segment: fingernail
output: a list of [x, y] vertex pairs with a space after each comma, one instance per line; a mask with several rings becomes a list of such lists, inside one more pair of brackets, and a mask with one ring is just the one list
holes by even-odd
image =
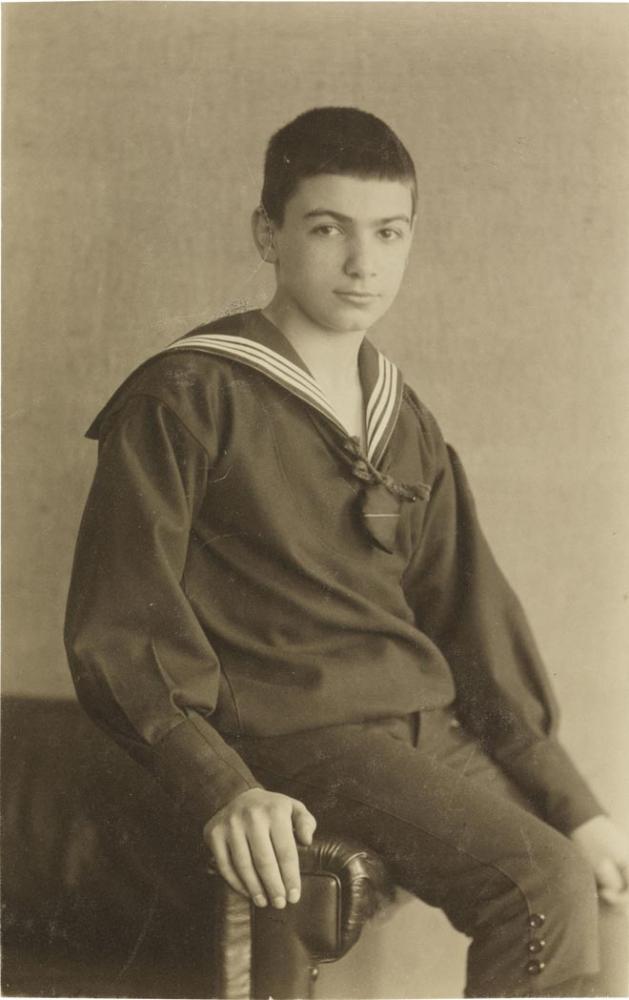
[[288, 893], [288, 901], [291, 903], [295, 903], [299, 901], [300, 897], [300, 892], [297, 888], [292, 888]]
[[279, 908], [284, 908], [286, 905], [286, 898], [282, 896], [278, 896], [273, 899], [273, 903], [274, 907]]
[[254, 897], [254, 902], [256, 906], [260, 907], [264, 907], [267, 905], [267, 901], [264, 895], [259, 894]]

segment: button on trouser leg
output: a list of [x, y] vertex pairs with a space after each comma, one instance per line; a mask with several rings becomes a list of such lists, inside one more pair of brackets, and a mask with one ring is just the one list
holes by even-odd
[[[597, 914], [598, 904], [593, 876], [587, 865], [568, 840], [550, 829], [550, 836], [529, 827], [531, 860], [519, 857], [506, 860], [500, 876], [488, 881], [483, 903], [478, 908], [475, 921], [471, 928], [473, 940], [468, 953], [468, 996], [504, 995], [504, 983], [511, 981], [510, 991], [516, 996], [542, 995], [563, 979], [572, 979], [571, 971], [586, 975], [597, 970]], [[520, 956], [520, 974], [515, 976], [513, 965]], [[576, 946], [582, 949], [582, 954], [574, 959]], [[523, 904], [529, 911], [528, 920], [522, 912]], [[535, 856], [540, 868], [532, 871]], [[576, 966], [570, 971], [571, 961], [576, 961]]]

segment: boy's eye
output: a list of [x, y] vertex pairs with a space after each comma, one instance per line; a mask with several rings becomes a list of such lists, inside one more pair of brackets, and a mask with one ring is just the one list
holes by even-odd
[[337, 225], [329, 224], [320, 224], [315, 227], [312, 231], [313, 233], [324, 236], [333, 236], [341, 233], [340, 229]]
[[389, 228], [387, 227], [379, 230], [379, 234], [384, 241], [391, 242], [398, 239], [401, 239], [403, 234], [400, 230]]

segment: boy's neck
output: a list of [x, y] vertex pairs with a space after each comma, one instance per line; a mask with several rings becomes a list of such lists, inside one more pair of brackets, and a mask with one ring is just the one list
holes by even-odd
[[304, 315], [291, 308], [286, 304], [273, 299], [261, 313], [280, 330], [317, 380], [322, 383], [340, 385], [355, 381], [358, 368], [358, 353], [366, 330], [339, 332], [325, 330], [313, 323]]

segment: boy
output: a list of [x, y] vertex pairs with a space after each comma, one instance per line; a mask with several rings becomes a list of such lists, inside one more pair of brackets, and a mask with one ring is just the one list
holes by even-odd
[[315, 828], [344, 831], [384, 854], [399, 884], [442, 910], [469, 937], [468, 996], [589, 995], [613, 990], [598, 974], [597, 884], [606, 916], [618, 916], [627, 885], [627, 843], [602, 810], [552, 734], [553, 703], [542, 664], [517, 601], [497, 568], [480, 531], [461, 464], [396, 368], [364, 338], [393, 301], [403, 276], [415, 224], [417, 188], [413, 164], [404, 146], [382, 121], [354, 108], [321, 108], [305, 113], [275, 134], [268, 147], [261, 204], [253, 216], [254, 240], [263, 259], [274, 265], [277, 287], [269, 306], [203, 326], [144, 364], [119, 389], [88, 432], [100, 440], [98, 468], [79, 536], [68, 614], [67, 646], [78, 695], [87, 709], [188, 808], [226, 881], [260, 905], [284, 906], [300, 898], [296, 840], [308, 844]]

